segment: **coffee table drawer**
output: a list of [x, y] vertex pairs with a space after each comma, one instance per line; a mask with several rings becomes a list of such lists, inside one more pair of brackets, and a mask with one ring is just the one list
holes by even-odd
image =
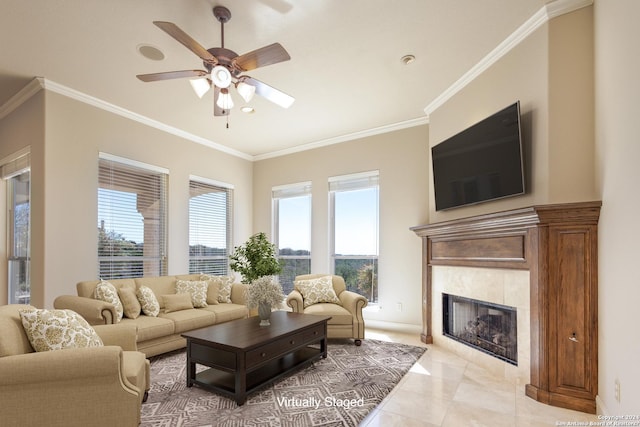
[[324, 334], [324, 325], [318, 325], [313, 327], [286, 337], [277, 340], [247, 352], [246, 357], [246, 367], [249, 368], [253, 367], [277, 357], [288, 353], [297, 348], [310, 344], [319, 340]]

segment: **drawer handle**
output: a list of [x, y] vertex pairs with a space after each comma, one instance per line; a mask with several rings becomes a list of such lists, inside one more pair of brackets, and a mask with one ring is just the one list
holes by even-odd
[[291, 345], [294, 345], [295, 343], [294, 339], [293, 341], [292, 339], [290, 342]]
[[261, 357], [265, 357], [266, 355], [265, 351], [264, 353], [263, 351], [261, 354]]
[[570, 340], [577, 343], [578, 342], [579, 342], [577, 338], [576, 337], [576, 333], [573, 333], [572, 336], [569, 337], [569, 341]]

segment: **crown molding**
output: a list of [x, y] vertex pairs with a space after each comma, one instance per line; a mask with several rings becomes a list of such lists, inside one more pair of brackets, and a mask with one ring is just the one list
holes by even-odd
[[44, 79], [40, 77], [37, 77], [32, 80], [18, 92], [14, 95], [6, 102], [0, 106], [0, 120], [1, 120], [12, 112], [38, 92], [44, 87], [43, 83]]
[[301, 145], [281, 150], [254, 156], [252, 160], [257, 161], [291, 154], [318, 148], [362, 138], [390, 132], [412, 127], [428, 124], [429, 122], [427, 115], [422, 117], [378, 127], [330, 138]]
[[57, 83], [50, 80], [44, 79], [44, 88], [48, 90], [87, 104], [129, 119], [187, 140], [201, 144], [215, 149], [222, 152], [247, 160], [252, 160], [252, 156], [242, 152], [214, 142], [208, 139], [201, 137], [134, 112], [94, 97]]
[[424, 108], [427, 117], [470, 83], [491, 66], [498, 61], [535, 31], [550, 20], [554, 18], [574, 11], [589, 6], [593, 5], [593, 0], [557, 0], [546, 4], [515, 31], [488, 54], [479, 62]]

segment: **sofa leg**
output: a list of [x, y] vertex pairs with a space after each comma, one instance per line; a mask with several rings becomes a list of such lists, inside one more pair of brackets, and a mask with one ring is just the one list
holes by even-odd
[[359, 339], [355, 339], [354, 343], [355, 343], [356, 346], [361, 346], [362, 341]]
[[143, 401], [143, 403], [147, 401], [149, 394], [149, 392], [147, 391], [145, 391], [143, 397], [142, 403]]

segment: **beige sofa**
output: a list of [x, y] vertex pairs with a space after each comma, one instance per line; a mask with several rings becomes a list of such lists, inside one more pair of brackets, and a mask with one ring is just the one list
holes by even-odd
[[160, 304], [160, 312], [156, 318], [142, 314], [134, 319], [125, 317], [118, 323], [115, 307], [111, 304], [95, 299], [94, 295], [96, 287], [100, 282], [99, 280], [78, 282], [77, 287], [78, 296], [59, 296], [54, 302], [54, 307], [74, 310], [81, 315], [92, 325], [117, 323], [137, 326], [137, 348], [148, 357], [186, 347], [186, 340], [180, 335], [187, 331], [237, 319], [247, 318], [249, 311], [245, 304], [246, 285], [238, 283], [232, 284], [231, 303], [221, 303], [201, 308], [193, 308], [166, 313], [162, 296], [176, 294], [176, 280], [200, 281], [200, 274], [184, 275], [109, 280], [116, 288], [129, 287], [135, 290], [141, 286], [146, 286], [152, 290]]
[[105, 346], [100, 347], [80, 348], [35, 352], [32, 347], [22, 325], [19, 311], [33, 306], [13, 304], [0, 307], [0, 425], [7, 426], [135, 426], [139, 425], [141, 404], [145, 393], [149, 388], [149, 363], [144, 354], [136, 351], [135, 327], [126, 325], [111, 325], [93, 326]]

